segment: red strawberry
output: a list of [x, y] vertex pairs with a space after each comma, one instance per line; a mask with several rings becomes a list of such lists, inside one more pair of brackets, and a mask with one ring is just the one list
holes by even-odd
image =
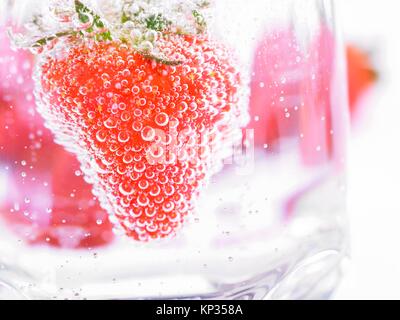
[[[85, 27], [44, 38], [34, 43], [34, 47], [49, 43], [56, 48], [49, 55], [43, 54], [39, 75], [41, 80], [37, 95], [41, 103], [40, 110], [59, 142], [78, 155], [87, 179], [94, 184], [94, 191], [100, 198], [103, 207], [107, 209], [128, 235], [138, 240], [146, 240], [165, 237], [175, 232], [191, 209], [198, 193], [209, 177], [220, 165], [223, 156], [229, 148], [230, 138], [238, 132], [246, 114], [240, 100], [242, 96], [239, 90], [242, 81], [229, 52], [221, 45], [209, 39], [208, 35], [196, 34], [186, 31], [161, 15], [147, 14], [143, 6], [139, 14], [124, 13], [123, 19], [148, 31], [157, 30], [155, 34], [150, 32], [151, 44], [146, 31], [144, 40], [138, 28], [128, 39], [124, 28], [118, 33], [123, 41], [113, 40], [101, 19], [79, 1], [75, 1], [75, 8], [79, 19]], [[194, 19], [196, 33], [203, 33], [206, 26], [203, 16], [196, 10], [190, 10], [190, 16]], [[96, 40], [57, 43], [57, 39], [61, 34], [71, 40], [81, 37], [85, 32]], [[156, 51], [150, 49], [156, 41]]]
[[[203, 34], [205, 23], [200, 13], [193, 9], [198, 34], [183, 31], [161, 15], [152, 14], [141, 19], [134, 16], [129, 24], [144, 22], [144, 29], [157, 31], [152, 37], [157, 49], [153, 51], [148, 41], [140, 45], [136, 44], [138, 30], [131, 37], [111, 40], [111, 33], [103, 28], [93, 41], [87, 38], [79, 42], [58, 42], [49, 55], [43, 55], [40, 67], [40, 84], [37, 95], [41, 103], [40, 110], [59, 142], [78, 156], [87, 180], [93, 184], [95, 193], [114, 220], [128, 236], [140, 241], [163, 238], [174, 234], [192, 210], [197, 196], [209, 178], [219, 167], [228, 149], [231, 137], [240, 130], [240, 125], [246, 119], [245, 104], [241, 104], [242, 95], [239, 89], [243, 83], [230, 52], [223, 46]], [[82, 13], [89, 14], [90, 10], [77, 1], [76, 9], [83, 23], [87, 21]], [[97, 15], [93, 15], [93, 24], [90, 29], [104, 25]], [[69, 40], [77, 37], [72, 31]], [[36, 43], [38, 46], [49, 39], [45, 39]]]
[[[196, 195], [209, 177], [213, 159], [206, 143], [211, 140], [217, 144], [225, 138], [226, 124], [231, 117], [240, 116], [237, 111], [239, 76], [229, 59], [228, 51], [205, 38], [185, 36], [171, 36], [162, 44], [178, 53], [184, 64], [176, 66], [167, 66], [148, 59], [124, 45], [116, 43], [95, 43], [90, 46], [84, 44], [70, 49], [64, 58], [48, 58], [42, 66], [41, 110], [51, 125], [55, 134], [68, 146], [75, 144], [74, 152], [84, 159], [88, 159], [86, 171], [105, 207], [114, 214], [128, 235], [138, 240], [166, 237], [175, 231], [192, 208]], [[174, 141], [177, 137], [172, 131], [166, 133], [172, 135], [163, 138], [167, 148], [152, 150], [157, 137], [156, 129], [163, 130], [173, 127], [185, 141]], [[198, 144], [201, 138], [205, 139], [197, 155], [194, 148], [185, 150], [181, 143]], [[151, 151], [155, 159], [165, 151], [169, 152], [167, 159], [153, 162], [148, 157]]]
[[355, 118], [357, 113], [360, 99], [365, 92], [367, 90], [372, 86], [377, 79], [377, 73], [374, 69], [370, 60], [369, 56], [364, 52], [356, 47], [352, 45], [348, 45], [347, 48], [348, 75], [349, 87], [349, 95], [350, 109], [353, 120]]

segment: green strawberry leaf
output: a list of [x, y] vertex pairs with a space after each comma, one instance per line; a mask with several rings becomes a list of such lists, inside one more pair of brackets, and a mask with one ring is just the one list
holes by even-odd
[[[96, 28], [101, 30], [105, 27], [104, 23], [101, 18], [101, 17], [96, 14], [86, 6], [80, 1], [79, 0], [75, 0], [75, 10], [78, 15], [79, 19], [82, 23], [86, 23], [90, 22], [92, 16], [93, 20], [93, 21], [90, 27], [85, 30], [86, 32], [90, 33], [94, 32]], [[99, 40], [112, 40], [111, 32], [108, 29], [107, 31], [101, 32], [96, 35], [96, 39]]]
[[192, 13], [193, 16], [195, 20], [197, 29], [197, 33], [199, 33], [200, 34], [205, 32], [207, 28], [207, 24], [206, 20], [202, 14], [197, 10], [193, 10]]
[[148, 29], [160, 32], [166, 30], [167, 28], [171, 23], [171, 22], [164, 17], [163, 16], [162, 14], [158, 14], [156, 15], [154, 14], [145, 19], [146, 26]]

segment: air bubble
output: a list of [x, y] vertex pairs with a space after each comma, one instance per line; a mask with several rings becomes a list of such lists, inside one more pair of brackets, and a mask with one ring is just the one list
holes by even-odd
[[163, 205], [162, 208], [164, 212], [168, 213], [173, 211], [175, 207], [174, 203], [170, 201], [166, 201]]
[[127, 131], [123, 131], [118, 134], [118, 141], [121, 143], [126, 143], [130, 140], [130, 136], [128, 132]]
[[138, 205], [144, 207], [148, 206], [149, 202], [149, 201], [148, 197], [144, 194], [142, 194], [138, 196], [137, 201]]
[[149, 186], [149, 182], [146, 180], [140, 180], [138, 183], [139, 188], [143, 190], [146, 190]]
[[133, 156], [130, 154], [126, 154], [123, 158], [123, 162], [126, 164], [131, 164], [134, 160]]
[[144, 41], [140, 44], [139, 49], [146, 52], [151, 52], [153, 49], [154, 48], [152, 43], [149, 41]]
[[134, 42], [136, 42], [141, 41], [143, 36], [141, 31], [137, 29], [135, 29], [130, 32], [130, 36]]
[[123, 195], [128, 196], [133, 195], [135, 192], [135, 190], [133, 186], [127, 183], [123, 184], [120, 184], [119, 186], [119, 190]]
[[182, 113], [186, 111], [188, 108], [188, 104], [185, 102], [181, 102], [178, 107], [178, 111]]
[[145, 171], [146, 169], [146, 165], [143, 163], [139, 163], [141, 162], [137, 163], [134, 166], [134, 170], [139, 173], [141, 173]]
[[143, 140], [146, 141], [150, 142], [154, 140], [155, 136], [155, 130], [152, 128], [148, 126], [147, 126], [142, 129], [141, 134]]
[[126, 122], [130, 120], [131, 118], [131, 116], [129, 112], [123, 112], [121, 115], [121, 120], [124, 122]]
[[169, 120], [169, 116], [165, 113], [158, 113], [160, 114], [156, 115], [155, 120], [156, 124], [160, 126], [166, 126], [168, 124]]
[[140, 88], [137, 86], [133, 86], [131, 90], [134, 95], [138, 95], [140, 92]]
[[102, 130], [99, 130], [96, 134], [96, 138], [99, 142], [104, 143], [106, 141], [107, 137], [107, 133], [106, 131], [101, 129]]
[[150, 191], [150, 195], [154, 197], [158, 196], [160, 194], [161, 190], [161, 188], [157, 185], [156, 184], [152, 186]]
[[117, 123], [116, 122], [113, 118], [111, 118], [107, 119], [104, 123], [104, 126], [109, 129], [112, 129], [117, 127]]
[[82, 87], [79, 89], [79, 93], [84, 96], [86, 96], [88, 93], [88, 89], [86, 87]]
[[142, 123], [138, 121], [134, 121], [132, 125], [132, 129], [137, 132], [138, 132], [142, 131], [143, 127], [143, 124]]

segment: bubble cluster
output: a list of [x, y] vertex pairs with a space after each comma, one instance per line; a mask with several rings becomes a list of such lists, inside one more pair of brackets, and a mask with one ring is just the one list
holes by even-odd
[[87, 181], [94, 185], [94, 192], [99, 198], [103, 207], [111, 214], [114, 221], [129, 236], [140, 241], [162, 238], [172, 235], [179, 229], [188, 214], [193, 211], [195, 201], [201, 190], [207, 183], [210, 176], [221, 168], [223, 157], [229, 152], [232, 137], [237, 136], [247, 119], [246, 98], [242, 91], [243, 81], [230, 52], [223, 46], [204, 36], [169, 35], [158, 40], [158, 45], [165, 56], [182, 60], [182, 64], [174, 66], [166, 65], [147, 58], [123, 43], [117, 41], [79, 44], [65, 50], [65, 44], [59, 46], [49, 55], [43, 57], [39, 67], [40, 77], [36, 94], [40, 103], [39, 109], [59, 142], [79, 157]]

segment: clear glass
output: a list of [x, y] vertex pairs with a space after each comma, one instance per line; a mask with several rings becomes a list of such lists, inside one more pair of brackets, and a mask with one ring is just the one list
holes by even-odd
[[[192, 6], [202, 9], [206, 2], [180, 1], [150, 1], [150, 9], [174, 19], [188, 7], [194, 16], [196, 33], [186, 35], [181, 32], [165, 41], [172, 47], [169, 57], [150, 56], [144, 47], [118, 43], [108, 39], [72, 41], [59, 33], [77, 17], [70, 9], [72, 1], [42, 1], [30, 9], [28, 0], [10, 1], [14, 15], [5, 19], [1, 30], [0, 73], [0, 195], [1, 221], [0, 244], [0, 295], [32, 299], [150, 299], [154, 298], [289, 299], [329, 298], [340, 278], [341, 264], [347, 253], [346, 188], [345, 172], [346, 158], [347, 104], [344, 52], [335, 22], [333, 1], [321, 0], [219, 0], [213, 2], [205, 15], [197, 19]], [[211, 152], [192, 158], [195, 179], [183, 178], [179, 184], [176, 179], [187, 167], [188, 156], [167, 164], [169, 182], [144, 177], [141, 183], [126, 176], [142, 173], [140, 166], [154, 170], [158, 164], [136, 156], [140, 143], [149, 142], [152, 131], [135, 131], [135, 121], [143, 121], [156, 80], [158, 95], [172, 94], [161, 107], [148, 110], [147, 124], [172, 122], [173, 107], [167, 104], [188, 92], [191, 99], [210, 80], [209, 95], [195, 101], [199, 106], [187, 103], [176, 126], [178, 134], [204, 115], [221, 116], [206, 133]], [[47, 40], [45, 50], [35, 48], [34, 55], [24, 51], [10, 51], [5, 28], [13, 24], [13, 39], [17, 44]], [[172, 82], [184, 79], [192, 68], [203, 71], [198, 79], [174, 89], [173, 94], [160, 84], [162, 75]], [[121, 10], [118, 1], [85, 1], [99, 17]], [[24, 23], [40, 11], [52, 21], [53, 34]], [[101, 54], [95, 40], [112, 47], [119, 54], [96, 60]], [[191, 55], [190, 46], [200, 60], [180, 61], [175, 52]], [[163, 189], [160, 203], [148, 187], [149, 183]], [[163, 224], [157, 224], [150, 213], [166, 215]], [[191, 46], [169, 40], [188, 36]], [[118, 23], [111, 19], [104, 26], [114, 32]], [[166, 185], [174, 187], [173, 198], [168, 198]], [[210, 48], [207, 57], [201, 44], [203, 40]], [[87, 66], [95, 60], [100, 62], [89, 72]], [[139, 82], [141, 71], [152, 76]], [[223, 113], [221, 100], [231, 108]], [[175, 11], [171, 9], [178, 2], [185, 4]], [[78, 16], [81, 24], [94, 22]], [[200, 28], [207, 28], [206, 35], [198, 34]], [[153, 45], [162, 40], [150, 38]], [[117, 166], [124, 162], [126, 171]], [[131, 90], [122, 94], [125, 85]], [[160, 76], [153, 70], [164, 70]], [[187, 137], [197, 137], [196, 131]]]

